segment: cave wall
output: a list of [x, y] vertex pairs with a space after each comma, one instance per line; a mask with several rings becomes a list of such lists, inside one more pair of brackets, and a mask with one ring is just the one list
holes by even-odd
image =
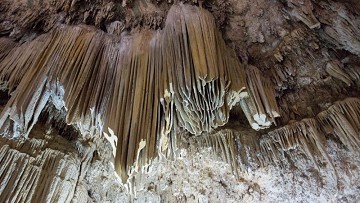
[[[342, 1], [330, 0], [323, 1], [263, 0], [212, 0], [208, 1], [184, 1], [186, 5], [201, 6], [213, 15], [215, 24], [226, 44], [235, 54], [246, 72], [254, 67], [260, 71], [255, 73], [272, 83], [280, 116], [270, 128], [258, 131], [252, 130], [242, 109], [237, 105], [230, 111], [227, 123], [211, 132], [205, 132], [196, 138], [182, 128], [177, 133], [177, 149], [172, 158], [160, 156], [153, 159], [150, 164], [133, 174], [130, 181], [123, 184], [113, 168], [114, 158], [112, 144], [100, 134], [84, 136], [78, 126], [70, 127], [66, 124], [66, 113], [47, 106], [42, 112], [27, 139], [11, 139], [7, 136], [0, 137], [0, 192], [0, 202], [8, 200], [19, 202], [106, 202], [150, 202], [284, 202], [292, 201], [301, 202], [356, 202], [360, 200], [358, 182], [360, 162], [358, 151], [360, 128], [359, 120], [360, 54], [360, 4], [355, 0]], [[0, 36], [6, 46], [24, 46], [62, 26], [87, 26], [96, 32], [115, 36], [132, 35], [164, 29], [168, 12], [172, 5], [180, 2], [136, 0], [130, 1], [97, 1], [65, 0], [61, 1], [31, 0], [16, 1], [4, 0], [0, 7]], [[12, 92], [2, 75], [2, 104], [4, 109]], [[5, 45], [1, 48], [0, 61], [8, 54]]]

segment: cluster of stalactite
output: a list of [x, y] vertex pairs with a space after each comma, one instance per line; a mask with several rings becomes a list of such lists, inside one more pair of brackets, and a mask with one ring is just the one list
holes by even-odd
[[313, 6], [310, 0], [306, 0], [302, 2], [300, 2], [293, 0], [287, 0], [287, 3], [290, 8], [291, 8], [290, 15], [294, 16], [294, 17], [302, 22], [312, 29], [321, 27], [320, 26], [320, 22], [316, 18], [313, 12]]
[[327, 148], [327, 140], [331, 137], [335, 137], [348, 149], [355, 153], [359, 153], [360, 143], [360, 98], [348, 98], [344, 100], [337, 102], [326, 110], [320, 113], [315, 118], [307, 118], [300, 121], [294, 121], [280, 128], [273, 130], [262, 136], [242, 130], [241, 131], [226, 129], [196, 137], [194, 144], [196, 150], [206, 148], [210, 148], [214, 155], [230, 165], [235, 176], [239, 177], [238, 174], [260, 167], [265, 167], [269, 165], [284, 167], [289, 163], [289, 157], [294, 163], [298, 159], [296, 150], [302, 152], [314, 166], [314, 168], [320, 172], [322, 167], [322, 163], [326, 163], [326, 167], [331, 171], [335, 181], [338, 177], [337, 172], [333, 164]]
[[[19, 141], [10, 141], [0, 137], [0, 141], [3, 145], [0, 148], [0, 202], [69, 202], [73, 201], [78, 202], [87, 202], [88, 197], [86, 188], [79, 184], [85, 174], [86, 170], [80, 171], [81, 161], [74, 150], [70, 150], [68, 146], [59, 146], [59, 144], [52, 144], [47, 141], [39, 139], [35, 139], [18, 142]], [[65, 151], [52, 149], [53, 145]], [[90, 160], [84, 160], [85, 163]]]
[[232, 130], [226, 129], [227, 130], [222, 130], [214, 133], [206, 134], [203, 135], [196, 138], [195, 139], [196, 143], [196, 147], [199, 149], [204, 148], [211, 148], [212, 153], [216, 156], [217, 156], [222, 160], [226, 162], [230, 165], [233, 172], [236, 176], [238, 176], [240, 171], [240, 166], [238, 160], [238, 148], [236, 144], [236, 136]]
[[332, 77], [342, 81], [343, 82], [348, 86], [350, 86], [360, 80], [360, 67], [356, 66], [350, 66], [345, 69], [344, 69], [343, 65], [340, 61], [336, 60], [332, 60], [334, 61], [329, 61], [326, 66], [326, 72]]
[[295, 149], [299, 149], [314, 163], [315, 168], [319, 169], [315, 155], [321, 155], [326, 161], [330, 170], [332, 170], [335, 177], [337, 178], [336, 172], [327, 152], [326, 145], [327, 136], [330, 134], [338, 138], [345, 147], [356, 153], [359, 151], [360, 143], [360, 98], [348, 98], [344, 100], [337, 102], [328, 109], [318, 114], [316, 117], [304, 119], [298, 122], [294, 122], [270, 132], [262, 137], [260, 142], [261, 150], [258, 157], [261, 165], [265, 166], [272, 163], [280, 166], [285, 159], [284, 153], [286, 152], [291, 154], [290, 150]]
[[250, 123], [251, 127], [256, 130], [267, 128], [271, 126], [271, 124], [276, 124], [275, 118], [280, 116], [278, 107], [275, 98], [275, 94], [273, 86], [271, 81], [263, 77], [262, 76], [260, 71], [254, 66], [249, 65], [246, 71], [247, 84], [249, 95], [240, 98], [240, 105], [247, 118]]
[[47, 34], [39, 36], [35, 40], [18, 45], [7, 39], [0, 39], [0, 79], [12, 94], [1, 115], [0, 122], [1, 131], [4, 136], [11, 138], [27, 137], [42, 111], [50, 103], [58, 109], [66, 112], [66, 123], [77, 127], [83, 136], [90, 136], [101, 133], [111, 142], [114, 149], [116, 171], [120, 174], [123, 181], [160, 153], [168, 157], [173, 157], [176, 147], [175, 137], [177, 129], [183, 129], [195, 135], [208, 132], [228, 122], [230, 109], [239, 102], [254, 129], [268, 128], [279, 114], [271, 83], [263, 78], [257, 67], [250, 67], [245, 70], [233, 52], [225, 44], [211, 14], [203, 8], [181, 4], [172, 6], [163, 29], [156, 31], [143, 30], [139, 32], [119, 36], [111, 35], [87, 26], [69, 26], [61, 25]]
[[[319, 154], [323, 156], [336, 178], [337, 175], [333, 165], [330, 159], [326, 150], [326, 138], [319, 128], [316, 120], [312, 118], [308, 119], [305, 119], [301, 121], [293, 123], [269, 133], [270, 138], [265, 138], [261, 140], [261, 148], [264, 152], [259, 158], [261, 165], [265, 165], [270, 163], [274, 163], [280, 166], [284, 160], [284, 152], [294, 149], [298, 148], [303, 151], [306, 156], [313, 162], [316, 169], [320, 171], [320, 169], [315, 158], [315, 154]], [[291, 152], [290, 155], [291, 158]]]

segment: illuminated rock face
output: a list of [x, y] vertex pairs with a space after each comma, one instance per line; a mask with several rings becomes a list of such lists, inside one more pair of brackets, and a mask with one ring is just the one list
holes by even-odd
[[[0, 200], [65, 202], [74, 201], [173, 201], [205, 201], [204, 193], [208, 195], [208, 201], [261, 201], [262, 195], [269, 201], [286, 200], [270, 196], [269, 188], [285, 189], [278, 186], [279, 176], [273, 174], [277, 169], [287, 175], [295, 168], [307, 176], [321, 179], [325, 200], [329, 202], [334, 191], [343, 194], [346, 187], [358, 187], [352, 180], [359, 176], [358, 157], [360, 126], [359, 80], [360, 76], [358, 22], [359, 4], [350, 0], [345, 2], [281, 1], [268, 2], [257, 0], [252, 7], [250, 1], [207, 1], [200, 5], [178, 4], [170, 5], [160, 1], [156, 5], [147, 1], [125, 1], [121, 2], [99, 1], [84, 5], [82, 1], [60, 1], [53, 3], [45, 1], [42, 8], [35, 8], [21, 24], [18, 18], [12, 19], [12, 13], [29, 10], [29, 5], [38, 5], [43, 1], [18, 2], [18, 8], [6, 0], [0, 7], [0, 49], [1, 110], [0, 121], [0, 164]], [[223, 199], [213, 199], [217, 193], [207, 194], [211, 189], [200, 188], [206, 180], [212, 188], [220, 178], [221, 187], [227, 187], [228, 183], [250, 188], [246, 192], [231, 185], [232, 190], [242, 195], [232, 195], [227, 191]], [[339, 166], [339, 159], [348, 159], [352, 153], [355, 158], [354, 165], [349, 166], [352, 174], [344, 180], [345, 166]], [[251, 172], [268, 178], [269, 183], [249, 183], [262, 178], [248, 176]], [[200, 179], [174, 178], [178, 173], [190, 177], [201, 173]], [[42, 132], [50, 128], [68, 140]], [[30, 174], [33, 182], [18, 189], [18, 183], [28, 183]], [[195, 184], [198, 193], [190, 195], [191, 184]], [[360, 196], [347, 195], [352, 201]], [[208, 173], [201, 168], [201, 164], [207, 167]], [[349, 153], [337, 156], [334, 152]], [[50, 18], [38, 21], [44, 15]]]
[[[50, 33], [41, 36], [33, 41], [17, 47], [11, 47], [8, 40], [2, 40], [7, 54], [1, 63], [2, 80], [7, 83], [9, 88], [14, 91], [2, 114], [0, 125], [5, 136], [12, 138], [27, 137], [33, 126], [47, 103], [58, 103], [57, 109], [66, 108], [66, 122], [77, 126], [83, 136], [99, 133], [109, 138], [115, 147], [115, 168], [125, 181], [129, 175], [137, 171], [159, 152], [170, 158], [176, 149], [176, 138], [177, 126], [196, 136], [204, 132], [209, 132], [227, 123], [231, 107], [241, 100], [241, 94], [247, 94], [244, 108], [254, 129], [269, 127], [279, 115], [271, 83], [262, 81], [257, 68], [250, 66], [246, 81], [243, 67], [233, 53], [226, 46], [215, 26], [215, 23], [210, 13], [201, 8], [181, 4], [173, 6], [170, 10], [163, 30], [143, 32], [121, 37], [112, 36], [85, 26], [61, 26]], [[250, 92], [246, 93], [246, 82], [248, 82]], [[55, 101], [59, 99], [64, 102]]]

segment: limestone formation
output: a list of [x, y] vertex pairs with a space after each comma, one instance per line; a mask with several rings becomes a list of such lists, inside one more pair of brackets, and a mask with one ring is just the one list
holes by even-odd
[[0, 4], [0, 202], [359, 202], [360, 132], [360, 3], [355, 0], [336, 1], [294, 0], [222, 0], [190, 1], [136, 0], [126, 1], [104, 0], [56, 0], [3, 0]]
[[[128, 175], [139, 170], [134, 164], [141, 166], [146, 165], [158, 152], [172, 158], [176, 147], [176, 131], [178, 127], [196, 135], [213, 130], [227, 123], [230, 110], [241, 98], [243, 94], [250, 98], [245, 100], [246, 106], [242, 105], [254, 129], [269, 127], [279, 115], [271, 83], [267, 81], [262, 81], [255, 67], [249, 67], [249, 73], [246, 77], [242, 65], [225, 44], [216, 28], [212, 16], [204, 9], [180, 4], [170, 9], [163, 31], [148, 31], [120, 37], [110, 35], [86, 26], [60, 26], [50, 33], [42, 35], [32, 41], [17, 47], [7, 47], [10, 51], [1, 63], [1, 77], [11, 91], [15, 90], [1, 115], [0, 124], [4, 136], [17, 139], [21, 137], [27, 138], [42, 111], [47, 103], [59, 103], [57, 109], [66, 108], [66, 122], [76, 126], [84, 136], [99, 133], [117, 137], [115, 159], [115, 167], [125, 182]], [[54, 101], [59, 97], [64, 102]], [[249, 91], [245, 93], [246, 85]]]
[[339, 65], [339, 62], [335, 61], [331, 61], [326, 65], [326, 69], [327, 73], [335, 78], [336, 78], [342, 81], [349, 86], [353, 83], [352, 82], [350, 76], [341, 69]]
[[[75, 200], [77, 196], [81, 196], [80, 184], [78, 185], [82, 180], [86, 172], [86, 168], [79, 168], [82, 164], [78, 156], [76, 151], [66, 146], [64, 140], [58, 137], [53, 137], [54, 135], [49, 134], [44, 137], [33, 138], [29, 140], [15, 141], [11, 141], [1, 138], [2, 146], [0, 150], [0, 162], [1, 166], [0, 173], [0, 179], [1, 183], [0, 192], [0, 202], [69, 202]], [[78, 197], [78, 202], [86, 202], [88, 199]], [[89, 160], [83, 160], [85, 166]], [[56, 146], [55, 142], [58, 142], [57, 148], [52, 147]]]
[[318, 163], [314, 156], [314, 155], [319, 154], [325, 159], [337, 180], [337, 174], [326, 150], [326, 142], [327, 136], [331, 134], [336, 136], [342, 143], [342, 144], [355, 153], [359, 153], [359, 146], [360, 142], [359, 137], [360, 133], [359, 118], [360, 113], [359, 109], [360, 99], [356, 98], [349, 98], [338, 102], [332, 106], [327, 110], [320, 113], [314, 118], [304, 119], [298, 122], [295, 122], [270, 132], [266, 136], [265, 134], [260, 142], [262, 150], [260, 161], [262, 166], [271, 163], [280, 164], [285, 159], [284, 152], [291, 154], [290, 150], [297, 148], [300, 148], [303, 152], [314, 164], [319, 171]]

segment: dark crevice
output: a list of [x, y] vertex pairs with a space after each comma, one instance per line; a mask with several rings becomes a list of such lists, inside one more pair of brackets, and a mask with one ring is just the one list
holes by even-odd
[[69, 141], [74, 141], [81, 137], [81, 134], [77, 128], [71, 125], [67, 125], [65, 117], [66, 117], [65, 109], [60, 110], [56, 109], [54, 105], [48, 103], [42, 112], [39, 117], [39, 123], [45, 125], [47, 124], [57, 131], [58, 134], [63, 137]]
[[9, 96], [8, 90], [0, 90], [0, 106], [2, 106], [7, 105], [5, 104], [9, 101], [10, 97], [10, 94]]

